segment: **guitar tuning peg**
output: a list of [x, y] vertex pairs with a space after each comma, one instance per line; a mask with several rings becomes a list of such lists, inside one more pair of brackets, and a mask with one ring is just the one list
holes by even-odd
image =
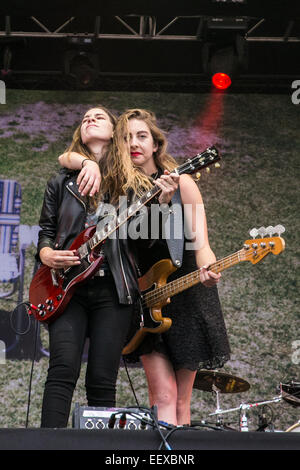
[[266, 234], [268, 234], [271, 238], [274, 233], [274, 227], [272, 226], [268, 226], [266, 229]]
[[264, 239], [264, 235], [265, 236], [267, 232], [265, 226], [264, 228], [263, 226], [258, 229], [258, 233], [262, 239], [263, 237]]
[[195, 176], [196, 176], [197, 179], [200, 179], [201, 175], [200, 171], [199, 173], [198, 171]]
[[255, 238], [258, 234], [258, 230], [255, 228], [254, 228], [250, 230], [249, 233], [252, 238]]
[[278, 234], [279, 237], [281, 234], [281, 233], [285, 232], [285, 227], [281, 225], [276, 225], [274, 228], [274, 232]]

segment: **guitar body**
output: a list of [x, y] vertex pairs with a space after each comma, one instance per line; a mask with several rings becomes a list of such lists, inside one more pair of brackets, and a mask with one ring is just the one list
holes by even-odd
[[[172, 324], [172, 319], [162, 316], [162, 307], [171, 302], [169, 298], [168, 298], [163, 301], [150, 300], [143, 305], [143, 320], [141, 323], [139, 328], [128, 341], [122, 352], [123, 355], [129, 354], [139, 346], [147, 333], [162, 333], [168, 330]], [[164, 259], [153, 265], [145, 275], [139, 279], [139, 285], [143, 298], [145, 298], [145, 294], [151, 292], [160, 287], [165, 285], [169, 276], [176, 270], [170, 259]]]
[[[29, 294], [29, 300], [33, 307], [31, 310], [33, 314], [39, 321], [48, 323], [52, 321], [62, 314], [67, 304], [72, 296], [77, 285], [89, 279], [99, 269], [103, 259], [96, 251], [92, 251], [81, 259], [81, 264], [69, 268], [65, 270], [56, 270], [44, 265], [39, 268], [34, 276], [30, 285]], [[90, 239], [95, 234], [96, 226], [88, 228], [79, 234], [68, 250], [76, 250]]]

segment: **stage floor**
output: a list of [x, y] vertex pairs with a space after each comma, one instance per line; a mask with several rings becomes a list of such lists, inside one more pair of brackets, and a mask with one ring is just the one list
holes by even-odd
[[[30, 428], [26, 429], [12, 428], [1, 428], [0, 433], [0, 450], [104, 450], [109, 451], [150, 450], [157, 451], [161, 449], [166, 450], [162, 443], [162, 439], [158, 431], [152, 430], [122, 430], [118, 429], [98, 430], [58, 429], [46, 429]], [[192, 430], [177, 429], [171, 435], [166, 431], [162, 431], [172, 451], [196, 450], [300, 450], [300, 432], [248, 432]]]

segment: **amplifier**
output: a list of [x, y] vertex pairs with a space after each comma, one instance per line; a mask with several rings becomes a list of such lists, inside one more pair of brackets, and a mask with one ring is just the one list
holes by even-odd
[[137, 408], [114, 408], [98, 407], [80, 406], [76, 402], [72, 418], [72, 427], [76, 429], [86, 429], [93, 430], [113, 429], [111, 428], [119, 429], [138, 430], [153, 429], [152, 425], [147, 423], [152, 421], [148, 415]]

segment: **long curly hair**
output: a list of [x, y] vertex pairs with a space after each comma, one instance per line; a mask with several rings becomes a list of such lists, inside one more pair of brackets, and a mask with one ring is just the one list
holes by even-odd
[[128, 109], [118, 118], [114, 133], [110, 158], [100, 160], [100, 168], [102, 176], [102, 192], [109, 193], [113, 202], [116, 194], [121, 190], [122, 194], [126, 194], [130, 189], [139, 197], [146, 191], [151, 188], [153, 184], [149, 176], [144, 173], [143, 169], [134, 165], [130, 155], [130, 138], [129, 123], [130, 119], [138, 119], [144, 121], [148, 126], [154, 141], [157, 147], [157, 151], [153, 155], [155, 163], [158, 169], [172, 171], [178, 166], [176, 160], [167, 153], [167, 147], [168, 143], [164, 134], [157, 125], [156, 117], [153, 112], [143, 109]]

